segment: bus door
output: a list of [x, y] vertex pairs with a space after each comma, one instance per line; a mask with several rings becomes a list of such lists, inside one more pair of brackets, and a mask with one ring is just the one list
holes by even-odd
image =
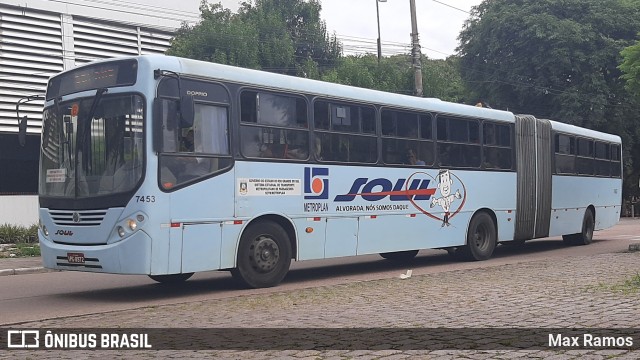
[[515, 126], [517, 177], [517, 202], [514, 240], [524, 240], [549, 236], [549, 232], [551, 212], [552, 184], [552, 164], [551, 125], [548, 120], [538, 119], [529, 115], [516, 116]]

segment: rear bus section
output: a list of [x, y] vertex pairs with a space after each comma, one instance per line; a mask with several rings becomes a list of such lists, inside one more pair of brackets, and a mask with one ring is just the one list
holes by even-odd
[[586, 245], [592, 242], [593, 232], [611, 227], [619, 221], [621, 214], [622, 192], [622, 150], [620, 137], [560, 123], [553, 123], [554, 131], [554, 165], [553, 188], [553, 208], [551, 226], [554, 235], [563, 235], [563, 240], [570, 245]]

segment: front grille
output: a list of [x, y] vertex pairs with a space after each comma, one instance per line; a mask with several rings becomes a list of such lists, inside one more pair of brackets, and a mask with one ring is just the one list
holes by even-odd
[[84, 210], [80, 211], [58, 210], [50, 210], [49, 212], [54, 224], [62, 226], [99, 226], [102, 222], [108, 210]]

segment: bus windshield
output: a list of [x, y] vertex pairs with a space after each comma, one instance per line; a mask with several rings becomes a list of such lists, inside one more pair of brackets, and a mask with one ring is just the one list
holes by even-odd
[[143, 176], [143, 142], [144, 104], [141, 96], [132, 94], [106, 95], [104, 89], [98, 91], [97, 96], [73, 100], [53, 105], [45, 109], [43, 116], [43, 129], [40, 168], [40, 196], [77, 199], [126, 192], [134, 189]]

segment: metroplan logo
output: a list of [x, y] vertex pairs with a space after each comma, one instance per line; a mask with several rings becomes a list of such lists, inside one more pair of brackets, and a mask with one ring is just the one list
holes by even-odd
[[304, 199], [313, 200], [327, 200], [329, 192], [329, 168], [305, 167], [304, 172]]

